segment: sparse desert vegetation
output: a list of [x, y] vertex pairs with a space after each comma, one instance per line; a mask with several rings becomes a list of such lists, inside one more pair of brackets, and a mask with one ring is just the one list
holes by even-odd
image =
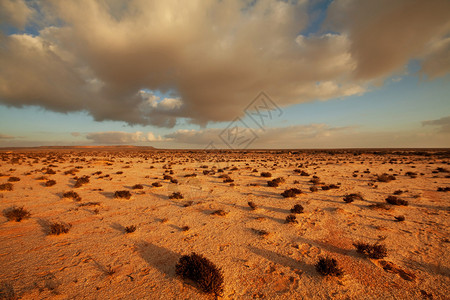
[[[362, 152], [354, 150], [286, 151], [281, 150], [213, 151], [136, 151], [131, 149], [126, 151], [92, 150], [0, 153], [0, 202], [3, 220], [0, 230], [3, 251], [0, 256], [3, 278], [11, 283], [17, 298], [32, 299], [57, 297], [65, 298], [146, 298], [168, 298], [209, 299], [217, 297], [244, 299], [262, 298], [273, 299], [329, 298], [363, 298], [375, 295], [380, 298], [416, 298], [426, 294], [437, 299], [445, 298], [449, 250], [446, 225], [450, 203], [448, 188], [448, 159], [445, 154], [424, 154], [408, 151], [382, 151]], [[204, 254], [222, 268], [219, 275], [202, 271], [198, 257], [182, 256], [186, 251]], [[41, 268], [48, 257], [53, 259], [47, 273]], [[308, 289], [302, 288], [301, 282], [308, 282]], [[207, 278], [223, 278], [214, 283]], [[80, 278], [90, 278], [88, 286]], [[53, 180], [56, 184], [46, 187]]]
[[31, 214], [28, 210], [24, 209], [24, 207], [18, 207], [14, 206], [4, 210], [4, 216], [10, 221], [20, 222], [21, 221], [24, 219], [26, 219], [30, 218]]
[[191, 280], [197, 283], [199, 288], [204, 292], [212, 294], [216, 296], [220, 296], [223, 294], [224, 284], [224, 278], [221, 270], [217, 267], [210, 261], [206, 258], [202, 256], [195, 253], [188, 255], [183, 255], [180, 259], [176, 265], [176, 274], [182, 277], [182, 278]]

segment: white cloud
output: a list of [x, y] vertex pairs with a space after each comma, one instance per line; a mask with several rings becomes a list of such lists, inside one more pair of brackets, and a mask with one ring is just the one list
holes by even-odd
[[[280, 107], [316, 100], [325, 100], [364, 93], [375, 80], [381, 80], [401, 70], [413, 57], [424, 61], [423, 72], [431, 77], [442, 76], [449, 72], [447, 38], [450, 31], [450, 2], [446, 0], [387, 0], [373, 1], [335, 0], [330, 6], [326, 22], [334, 33], [298, 34], [308, 29], [308, 1], [277, 1], [267, 0], [251, 1], [146, 1], [138, 0], [120, 1], [68, 0], [64, 1], [34, 1], [44, 20], [33, 25], [40, 30], [37, 36], [24, 34], [0, 35], [0, 103], [11, 106], [36, 105], [57, 112], [87, 111], [96, 121], [116, 120], [134, 124], [174, 127], [180, 118], [202, 125], [212, 122], [228, 121], [243, 115], [243, 110], [261, 91], [265, 91]], [[26, 2], [1, 0], [2, 7], [14, 13], [2, 20], [12, 26], [24, 27], [32, 12]], [[173, 92], [172, 96], [162, 99], [143, 91]]]
[[154, 142], [164, 140], [159, 136], [155, 137], [154, 133], [144, 133], [139, 131], [132, 133], [120, 131], [111, 131], [107, 132], [95, 132], [89, 133], [85, 136], [88, 140], [92, 140], [94, 144], [132, 144], [144, 142]]

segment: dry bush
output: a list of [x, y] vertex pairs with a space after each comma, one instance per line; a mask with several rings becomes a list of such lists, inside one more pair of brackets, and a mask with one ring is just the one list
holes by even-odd
[[131, 193], [129, 191], [125, 190], [121, 190], [119, 191], [115, 191], [114, 196], [116, 198], [121, 198], [130, 199], [131, 197]]
[[320, 257], [318, 261], [315, 266], [317, 272], [322, 275], [325, 276], [339, 276], [343, 275], [343, 271], [339, 268], [337, 262], [334, 258], [324, 257]]
[[298, 222], [296, 216], [293, 214], [291, 214], [287, 216], [285, 220], [286, 225], [287, 224], [291, 223], [293, 224], [297, 224]]
[[70, 198], [74, 200], [75, 201], [81, 201], [81, 197], [76, 192], [72, 191], [68, 191], [63, 194], [63, 198]]
[[189, 231], [190, 229], [190, 227], [188, 226], [185, 226], [181, 227], [181, 230], [184, 231]]
[[394, 205], [398, 205], [407, 206], [409, 201], [401, 199], [395, 196], [391, 196], [393, 195], [389, 196], [385, 199], [387, 203]]
[[320, 179], [319, 177], [314, 175], [313, 177], [309, 182], [313, 183], [315, 185], [320, 184]]
[[134, 184], [136, 185], [132, 186], [132, 189], [143, 189], [144, 188], [142, 184]]
[[364, 200], [361, 194], [357, 193], [353, 193], [345, 195], [343, 200], [347, 203], [350, 203], [354, 201], [355, 200]]
[[298, 204], [297, 204], [289, 211], [294, 214], [298, 214], [303, 213], [304, 209], [302, 205]]
[[292, 188], [287, 190], [286, 190], [282, 193], [280, 194], [285, 198], [292, 197], [296, 197], [295, 196], [302, 193], [302, 191], [296, 188]]
[[438, 187], [437, 191], [440, 192], [446, 192], [450, 191], [450, 187]]
[[277, 187], [281, 184], [285, 182], [285, 179], [283, 177], [280, 177], [276, 178], [267, 182], [267, 185], [270, 187]]
[[49, 167], [45, 173], [46, 174], [52, 175], [56, 174], [56, 171], [55, 171], [51, 169]]
[[169, 199], [184, 199], [183, 195], [179, 192], [176, 192], [172, 193], [169, 197]]
[[163, 185], [159, 182], [153, 182], [152, 185], [154, 187], [160, 187]]
[[312, 186], [309, 188], [311, 192], [317, 192], [318, 190], [318, 188], [316, 186]]
[[4, 215], [9, 221], [13, 221], [20, 222], [21, 220], [30, 218], [31, 215], [29, 211], [28, 211], [22, 207], [18, 207], [14, 206], [4, 210]]
[[379, 244], [378, 243], [372, 244], [362, 242], [358, 242], [353, 244], [356, 248], [357, 252], [363, 254], [368, 257], [374, 259], [379, 259], [383, 258], [387, 256], [387, 250], [385, 245]]
[[219, 210], [217, 210], [211, 213], [213, 215], [222, 216], [226, 216], [228, 213], [221, 209]]
[[89, 181], [89, 176], [85, 175], [86, 176], [83, 176], [79, 178], [77, 178], [74, 186], [76, 188], [80, 187], [84, 184], [85, 184], [89, 183], [90, 179]]
[[176, 265], [176, 274], [180, 276], [184, 279], [188, 279], [193, 281], [197, 283], [199, 288], [204, 292], [209, 294], [213, 294], [217, 297], [223, 295], [224, 280], [223, 275], [221, 269], [217, 268], [213, 263], [204, 257], [195, 253], [190, 254], [192, 255], [186, 255], [182, 256]]
[[131, 233], [133, 232], [138, 228], [134, 225], [130, 225], [132, 226], [126, 226], [124, 230], [125, 230], [126, 233]]
[[250, 201], [248, 203], [249, 207], [253, 210], [256, 210], [257, 208], [257, 206], [254, 202]]
[[184, 207], [188, 207], [193, 205], [194, 201], [188, 201], [182, 206]]
[[45, 186], [48, 187], [50, 187], [56, 184], [56, 181], [54, 180], [49, 180], [45, 182]]
[[10, 177], [8, 180], [8, 182], [16, 182], [20, 181], [20, 178], [16, 177]]
[[405, 220], [405, 217], [402, 215], [398, 216], [393, 217], [397, 220], [395, 221], [401, 222]]
[[222, 181], [225, 183], [231, 183], [235, 181], [229, 177], [227, 177]]
[[50, 227], [49, 235], [59, 235], [65, 233], [66, 233], [70, 230], [71, 226], [72, 225], [60, 222], [54, 222], [49, 225]]
[[272, 174], [269, 172], [261, 172], [261, 177], [272, 177]]
[[3, 183], [5, 184], [0, 184], [0, 191], [12, 191], [13, 189], [13, 184], [9, 183]]
[[377, 181], [382, 182], [389, 182], [396, 179], [395, 176], [384, 173], [385, 174], [379, 175], [377, 177]]

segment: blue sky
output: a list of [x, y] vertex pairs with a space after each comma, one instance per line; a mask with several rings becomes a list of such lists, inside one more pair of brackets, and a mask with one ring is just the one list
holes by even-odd
[[[175, 13], [175, 4], [128, 2], [128, 6], [108, 7], [102, 2], [89, 1], [91, 14], [87, 13], [84, 19], [79, 15], [84, 9], [79, 2], [68, 1], [65, 7], [38, 2], [13, 1], [2, 9], [10, 14], [3, 16], [0, 61], [0, 146], [87, 145], [123, 144], [148, 145], [163, 148], [204, 148], [212, 140], [220, 149], [229, 147], [219, 136], [235, 118], [241, 118], [258, 138], [244, 147], [263, 148], [417, 147], [450, 147], [450, 23], [442, 11], [449, 3], [437, 1], [431, 5], [413, 1], [399, 2], [395, 7], [388, 1], [377, 2], [380, 7], [374, 11], [373, 3], [348, 5], [348, 1], [313, 1], [297, 3], [270, 1], [256, 1], [244, 12], [245, 3], [240, 1], [225, 3], [212, 1], [201, 8], [186, 4], [185, 13]], [[263, 90], [282, 110], [282, 116], [268, 119], [263, 129], [256, 126], [242, 111]], [[415, 28], [402, 27], [402, 19], [414, 18], [424, 30], [411, 35]], [[143, 16], [132, 16], [130, 8], [138, 9]], [[406, 16], [401, 13], [406, 7], [414, 14]], [[386, 33], [386, 23], [392, 22], [392, 31]], [[432, 12], [433, 20], [428, 20], [424, 11]], [[148, 24], [150, 15], [155, 23]], [[373, 36], [373, 40], [367, 41], [367, 35]]]

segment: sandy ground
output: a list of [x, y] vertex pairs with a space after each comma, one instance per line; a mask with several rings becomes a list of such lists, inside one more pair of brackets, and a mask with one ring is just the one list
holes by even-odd
[[[223, 299], [447, 299], [450, 292], [449, 210], [450, 197], [448, 192], [437, 192], [438, 187], [449, 187], [449, 156], [397, 155], [389, 152], [382, 155], [370, 154], [311, 152], [292, 153], [258, 152], [218, 153], [163, 151], [137, 152], [22, 152], [0, 153], [0, 184], [7, 183], [10, 177], [18, 177], [20, 181], [13, 182], [13, 191], [0, 191], [0, 210], [4, 211], [13, 206], [22, 206], [31, 213], [31, 217], [20, 222], [9, 221], [1, 214], [0, 219], [0, 295], [14, 295], [22, 299], [208, 299], [213, 297], [201, 292], [194, 283], [184, 280], [175, 274], [175, 266], [181, 255], [197, 252], [222, 269], [225, 282]], [[358, 253], [352, 244], [359, 241], [385, 244], [388, 250], [387, 258], [379, 260], [369, 259]], [[314, 267], [320, 256], [334, 257], [345, 274], [341, 277], [321, 276]], [[385, 203], [385, 198], [398, 190], [405, 191], [399, 197], [410, 202], [408, 206], [389, 206], [387, 210], [370, 208], [372, 204]], [[68, 234], [48, 235], [48, 223], [56, 221], [71, 223]], [[320, 183], [317, 192], [310, 192], [312, 175], [317, 175], [324, 184], [340, 184], [338, 189], [322, 190]], [[294, 204], [302, 204], [305, 212], [297, 215], [298, 224], [284, 224]], [[280, 195], [284, 190], [295, 187], [304, 192], [293, 198], [284, 198]], [[347, 203], [342, 200], [345, 194], [360, 192], [365, 199]], [[395, 174], [396, 180], [378, 183], [375, 176], [383, 173]], [[89, 175], [89, 183], [74, 189], [75, 176]], [[282, 176], [287, 180], [278, 187], [267, 187], [267, 180]], [[132, 195], [131, 199], [116, 199], [113, 193], [119, 190], [129, 190]], [[63, 198], [62, 193], [73, 190], [81, 196], [81, 201]], [[390, 272], [382, 269], [386, 262], [394, 263], [397, 272]], [[185, 197], [180, 200], [168, 199], [173, 192], [179, 192]], [[124, 228], [131, 225], [138, 227], [134, 233], [126, 233]], [[226, 174], [235, 181], [224, 184], [221, 174]], [[178, 185], [162, 178], [166, 174], [178, 180]], [[220, 208], [226, 212], [225, 216], [211, 215]], [[56, 185], [45, 187], [46, 180], [56, 180]], [[272, 178], [261, 177], [260, 172], [271, 172]], [[250, 200], [259, 207], [252, 211], [248, 205]], [[394, 216], [405, 215], [405, 221], [397, 222]], [[307, 172], [310, 176], [300, 176], [296, 169]], [[406, 172], [417, 172], [417, 177], [406, 176]], [[134, 184], [142, 184], [143, 189], [133, 189]], [[160, 182], [162, 187], [152, 187], [153, 182]], [[64, 173], [75, 168], [74, 175]], [[204, 170], [216, 171], [204, 176]], [[194, 172], [197, 177], [184, 177]], [[260, 235], [263, 229], [269, 235]], [[49, 169], [57, 174], [47, 174]]]

